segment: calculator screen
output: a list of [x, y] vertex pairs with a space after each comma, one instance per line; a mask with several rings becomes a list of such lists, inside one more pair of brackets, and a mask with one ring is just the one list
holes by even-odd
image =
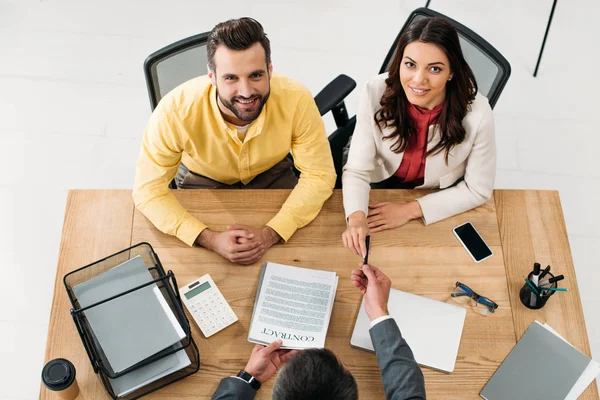
[[206, 282], [184, 294], [186, 295], [185, 296], [188, 300], [201, 293], [205, 291], [211, 287], [209, 282]]

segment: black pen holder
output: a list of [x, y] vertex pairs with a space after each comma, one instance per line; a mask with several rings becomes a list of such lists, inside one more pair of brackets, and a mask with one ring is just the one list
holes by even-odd
[[[534, 293], [530, 286], [529, 286], [526, 281], [520, 291], [520, 299], [523, 304], [528, 308], [533, 309], [539, 309], [543, 307], [551, 296], [554, 295], [555, 291], [547, 290], [538, 290], [538, 293]], [[553, 278], [555, 276], [549, 272], [544, 278], [545, 279]], [[533, 275], [533, 271], [528, 275], [527, 279], [531, 281]], [[553, 282], [550, 287], [555, 288], [557, 287], [557, 283]]]

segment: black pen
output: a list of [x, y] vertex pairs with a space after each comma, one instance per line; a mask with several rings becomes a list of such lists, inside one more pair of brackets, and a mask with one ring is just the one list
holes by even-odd
[[[366, 254], [364, 258], [363, 259], [363, 263], [364, 265], [368, 264], [368, 258], [370, 246], [370, 235], [367, 235], [366, 238]], [[368, 279], [365, 273], [363, 271], [362, 273], [365, 280], [369, 280]]]
[[364, 264], [368, 264], [368, 259], [370, 247], [370, 235], [367, 235], [366, 238], [366, 253], [364, 257], [363, 262]]
[[564, 275], [558, 275], [558, 276], [539, 282], [539, 286], [543, 286], [551, 284], [555, 282], [557, 282], [564, 279]]
[[542, 272], [540, 275], [538, 279], [540, 280], [546, 275], [550, 272], [551, 267], [549, 264]]

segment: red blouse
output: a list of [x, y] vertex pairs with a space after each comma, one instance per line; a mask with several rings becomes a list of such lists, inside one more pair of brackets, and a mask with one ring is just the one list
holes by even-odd
[[428, 110], [409, 103], [408, 110], [417, 134], [411, 136], [408, 144], [405, 150], [402, 161], [398, 169], [394, 174], [401, 182], [410, 183], [414, 183], [418, 186], [422, 185], [424, 181], [427, 148], [428, 130], [430, 125], [435, 124], [441, 112], [444, 103], [443, 102], [432, 110]]

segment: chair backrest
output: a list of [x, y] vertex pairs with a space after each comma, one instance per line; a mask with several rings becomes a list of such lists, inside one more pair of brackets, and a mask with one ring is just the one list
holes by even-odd
[[442, 14], [427, 8], [418, 8], [411, 13], [394, 42], [381, 68], [380, 73], [387, 72], [396, 53], [396, 48], [400, 37], [409, 26], [414, 22], [427, 17], [442, 17], [451, 23], [453, 27], [457, 30], [462, 50], [466, 60], [472, 69], [476, 79], [479, 92], [488, 98], [490, 106], [493, 108], [511, 74], [511, 67], [507, 60], [492, 46], [485, 40], [468, 28], [456, 21]]
[[180, 40], [153, 53], [144, 61], [144, 72], [150, 101], [152, 110], [154, 110], [161, 98], [174, 88], [191, 79], [207, 73], [206, 43], [210, 32], [205, 32]]
[[[210, 31], [186, 38], [165, 47], [149, 55], [144, 63], [144, 71], [151, 108], [154, 110], [162, 98], [174, 88], [189, 80], [207, 73], [207, 67], [206, 45]], [[330, 139], [330, 145], [334, 154], [339, 154], [337, 168], [341, 174], [341, 161], [343, 146], [347, 141], [354, 128], [355, 118], [349, 119], [344, 101], [345, 97], [355, 88], [356, 82], [347, 76], [342, 74], [327, 85], [314, 99], [322, 116], [331, 110], [338, 127], [338, 135], [330, 135], [337, 138], [347, 137], [344, 142], [340, 139], [334, 142], [339, 144], [339, 149], [335, 149]], [[177, 189], [174, 179], [168, 186], [172, 189]], [[297, 170], [295, 175], [300, 175]]]

